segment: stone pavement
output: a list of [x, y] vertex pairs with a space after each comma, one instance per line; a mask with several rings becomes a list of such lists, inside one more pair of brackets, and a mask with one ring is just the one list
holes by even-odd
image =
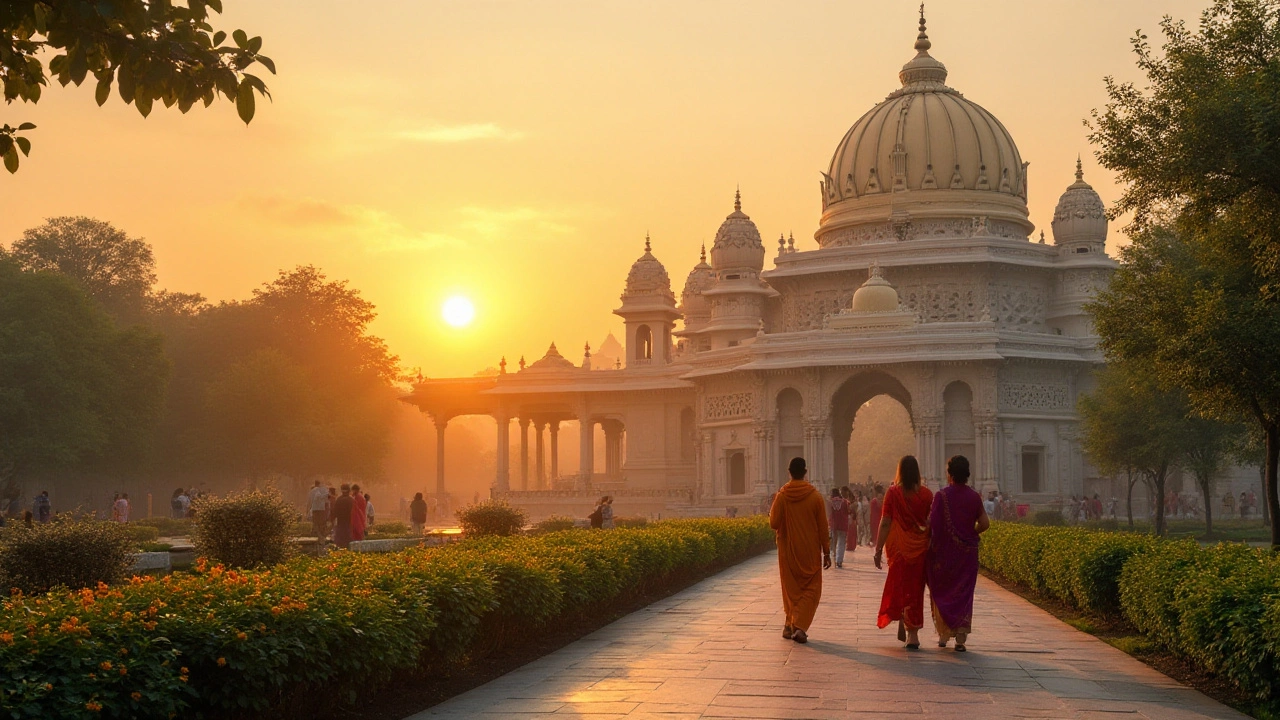
[[619, 620], [554, 653], [411, 718], [545, 719], [562, 716], [666, 720], [690, 718], [789, 718], [812, 719], [864, 717], [993, 718], [1146, 718], [1169, 720], [1246, 717], [1165, 676], [1107, 644], [1069, 626], [983, 577], [979, 579], [969, 653], [938, 649], [931, 631], [921, 632], [922, 649], [908, 652], [897, 642], [893, 626], [882, 631], [874, 626], [884, 574], [872, 567], [869, 550], [862, 548], [839, 570], [829, 570], [824, 579], [824, 596], [806, 646], [783, 639], [775, 554], [755, 558]]

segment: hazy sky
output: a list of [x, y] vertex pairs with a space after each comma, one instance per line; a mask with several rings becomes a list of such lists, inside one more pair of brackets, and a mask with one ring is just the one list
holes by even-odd
[[[0, 173], [0, 241], [7, 243], [48, 216], [80, 213], [109, 221], [155, 245], [162, 286], [222, 299], [241, 298], [281, 269], [311, 263], [358, 288], [379, 307], [375, 328], [405, 364], [432, 376], [468, 375], [505, 357], [537, 359], [553, 339], [571, 360], [621, 324], [611, 313], [647, 230], [678, 294], [702, 242], [711, 240], [740, 183], [745, 207], [767, 240], [793, 231], [802, 249], [810, 249], [821, 208], [817, 182], [841, 136], [864, 112], [898, 86], [897, 71], [913, 54], [917, 4], [906, 0], [843, 0], [839, 2], [653, 1], [224, 0], [227, 12], [217, 26], [261, 35], [281, 74], [266, 78], [275, 102], [259, 102], [257, 119], [246, 129], [227, 102], [185, 115], [158, 107], [148, 120], [114, 98], [104, 109], [94, 105], [91, 82], [80, 88], [50, 88], [38, 106], [6, 105], [3, 122], [36, 121], [35, 148], [16, 176]], [[1136, 78], [1129, 40], [1139, 27], [1156, 39], [1161, 14], [1195, 20], [1207, 0], [934, 0], [926, 6], [933, 55], [949, 67], [949, 84], [994, 113], [1012, 133], [1030, 167], [1030, 219], [1046, 231], [1056, 199], [1071, 180], [1076, 153], [1084, 153], [1086, 177], [1109, 203], [1119, 191], [1091, 158], [1082, 119], [1105, 102], [1102, 77]], [[439, 306], [454, 293], [471, 297], [478, 308], [476, 323], [459, 331], [442, 322]]]

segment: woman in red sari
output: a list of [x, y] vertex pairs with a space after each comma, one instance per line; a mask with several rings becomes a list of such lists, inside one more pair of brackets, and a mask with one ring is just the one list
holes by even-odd
[[933, 497], [932, 492], [922, 484], [917, 459], [908, 455], [900, 460], [895, 481], [884, 497], [874, 557], [875, 567], [882, 568], [882, 555], [887, 554], [889, 566], [877, 622], [878, 628], [884, 628], [891, 622], [898, 621], [898, 639], [905, 642], [908, 649], [919, 649], [918, 631], [924, 624], [923, 610], [927, 551], [929, 547], [929, 530], [928, 519]]

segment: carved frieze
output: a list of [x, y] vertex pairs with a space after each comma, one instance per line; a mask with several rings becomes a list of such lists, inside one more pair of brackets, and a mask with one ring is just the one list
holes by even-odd
[[1027, 235], [1019, 226], [1003, 221], [991, 220], [984, 215], [966, 219], [927, 221], [894, 222], [845, 228], [824, 234], [820, 240], [821, 248], [855, 246], [929, 239], [963, 239], [975, 237], [991, 237], [1027, 240]]
[[716, 420], [751, 416], [753, 409], [753, 393], [745, 392], [709, 396], [705, 400], [705, 419]]
[[999, 390], [999, 403], [1002, 410], [1046, 411], [1058, 411], [1070, 409], [1070, 395], [1068, 386], [1057, 384], [1014, 382], [1001, 384]]

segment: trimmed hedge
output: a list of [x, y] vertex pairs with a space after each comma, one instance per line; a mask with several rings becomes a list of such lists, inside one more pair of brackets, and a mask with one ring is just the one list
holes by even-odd
[[980, 563], [990, 571], [1027, 588], [1092, 614], [1120, 613], [1144, 636], [1229, 681], [1258, 699], [1280, 698], [1280, 558], [1266, 549], [1226, 543], [1204, 548], [1193, 541], [1169, 541], [1146, 535], [1090, 531], [1077, 528], [1048, 528], [996, 522], [984, 537], [980, 552]]
[[466, 660], [516, 637], [527, 638], [543, 629], [569, 623], [604, 604], [656, 588], [677, 578], [772, 546], [773, 536], [764, 518], [666, 521], [643, 528], [606, 531], [569, 530], [532, 537], [485, 537], [436, 548], [416, 548], [388, 555], [337, 552], [325, 558], [297, 558], [271, 569], [240, 572], [198, 562], [194, 573], [175, 573], [162, 579], [134, 578], [127, 585], [9, 599], [0, 615], [0, 704], [13, 718], [168, 718], [172, 716], [237, 717], [315, 712], [307, 703], [339, 697], [348, 701], [393, 679], [397, 673]]

